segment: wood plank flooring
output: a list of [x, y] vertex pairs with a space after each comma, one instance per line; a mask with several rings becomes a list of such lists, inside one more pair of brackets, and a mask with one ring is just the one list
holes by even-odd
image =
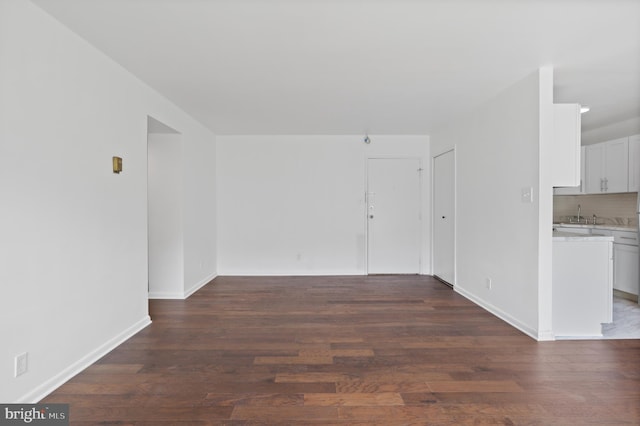
[[373, 277], [219, 277], [185, 301], [154, 300], [149, 304], [153, 323], [47, 397], [43, 402], [70, 403], [71, 425], [115, 424], [130, 425], [453, 425], [588, 425], [640, 424], [640, 340], [623, 340], [536, 342], [470, 302], [429, 276], [377, 276]]

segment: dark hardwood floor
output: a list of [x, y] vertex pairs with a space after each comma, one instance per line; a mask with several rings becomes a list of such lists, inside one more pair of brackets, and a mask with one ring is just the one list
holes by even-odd
[[151, 301], [152, 324], [51, 394], [43, 402], [70, 403], [71, 424], [202, 425], [274, 425], [278, 424], [359, 425], [586, 425], [640, 424], [640, 340], [536, 342], [470, 302], [433, 278], [415, 276], [218, 278], [185, 301]]

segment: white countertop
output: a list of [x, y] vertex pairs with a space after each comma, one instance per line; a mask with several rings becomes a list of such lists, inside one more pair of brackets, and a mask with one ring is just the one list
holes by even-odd
[[615, 237], [611, 236], [595, 235], [585, 234], [579, 234], [575, 233], [554, 231], [552, 235], [554, 242], [559, 241], [569, 241], [598, 242], [609, 241], [613, 242]]
[[595, 224], [597, 225], [589, 224], [565, 223], [554, 223], [553, 226], [556, 227], [580, 228], [593, 229], [598, 229], [618, 231], [622, 231], [637, 232], [638, 228], [635, 226], [615, 225]]

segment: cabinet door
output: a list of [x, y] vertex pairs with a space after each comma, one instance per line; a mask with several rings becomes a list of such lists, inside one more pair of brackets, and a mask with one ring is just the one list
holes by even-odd
[[586, 147], [586, 193], [599, 193], [604, 192], [604, 167], [605, 143], [598, 143]]
[[629, 138], [623, 138], [600, 143], [587, 146], [586, 159], [586, 193], [601, 193], [606, 192], [611, 193], [628, 192], [629, 184]]
[[630, 137], [629, 138], [629, 192], [640, 192], [640, 135], [635, 135]]
[[628, 142], [628, 138], [623, 138], [605, 142], [605, 152], [604, 179], [605, 177], [604, 188], [605, 192], [611, 193], [628, 192], [628, 163], [629, 159]]
[[638, 296], [639, 290], [639, 251], [637, 246], [633, 246], [620, 244], [614, 244], [614, 281], [613, 288], [619, 290], [633, 294]]
[[586, 171], [586, 147], [582, 146], [580, 150], [580, 185], [573, 187], [560, 187], [554, 188], [554, 195], [569, 195], [584, 194], [586, 191], [585, 185]]

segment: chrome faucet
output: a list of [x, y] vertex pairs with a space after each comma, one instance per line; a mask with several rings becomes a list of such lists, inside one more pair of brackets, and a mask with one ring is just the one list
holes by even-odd
[[578, 208], [577, 223], [580, 223], [581, 210], [581, 206], [582, 205], [578, 204]]

